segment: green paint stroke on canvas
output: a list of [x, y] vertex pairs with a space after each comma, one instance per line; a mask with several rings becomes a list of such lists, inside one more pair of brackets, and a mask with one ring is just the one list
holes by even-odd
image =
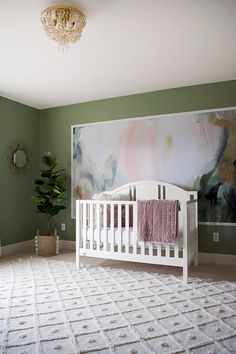
[[201, 188], [199, 194], [200, 198], [199, 209], [199, 216], [200, 220], [204, 221], [206, 220], [210, 222], [236, 222], [236, 110], [220, 112], [213, 112], [209, 114], [209, 122], [214, 126], [218, 126], [224, 130], [224, 138], [216, 165], [208, 174], [202, 176], [200, 184]]

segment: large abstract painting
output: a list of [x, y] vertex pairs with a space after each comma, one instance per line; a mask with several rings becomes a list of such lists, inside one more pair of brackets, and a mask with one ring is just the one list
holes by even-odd
[[170, 115], [148, 117], [76, 126], [72, 126], [72, 216], [75, 216], [75, 198], [89, 199], [96, 193], [113, 189], [125, 183], [140, 180], [157, 180], [172, 183], [190, 190], [199, 190], [199, 222], [211, 222], [236, 223], [236, 108], [219, 111], [194, 112]]

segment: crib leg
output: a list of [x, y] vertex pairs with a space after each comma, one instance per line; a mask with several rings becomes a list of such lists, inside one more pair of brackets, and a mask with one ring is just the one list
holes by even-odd
[[186, 284], [188, 283], [188, 266], [186, 265], [184, 265], [183, 270], [183, 283]]
[[75, 255], [76, 269], [80, 269], [81, 268], [80, 257], [80, 247], [79, 240], [76, 240], [76, 251]]
[[197, 266], [198, 266], [199, 262], [198, 251], [198, 239], [196, 239], [196, 244], [195, 253], [196, 251], [194, 258], [194, 265]]
[[80, 261], [80, 250], [77, 250], [76, 255], [76, 269], [80, 269], [81, 266]]

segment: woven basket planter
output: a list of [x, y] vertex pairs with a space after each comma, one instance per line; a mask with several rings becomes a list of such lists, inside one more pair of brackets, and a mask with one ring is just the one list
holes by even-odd
[[58, 254], [59, 254], [59, 236], [54, 235], [52, 236], [46, 236], [38, 235], [36, 236], [35, 237], [35, 247], [36, 255], [48, 257], [48, 256], [52, 256]]

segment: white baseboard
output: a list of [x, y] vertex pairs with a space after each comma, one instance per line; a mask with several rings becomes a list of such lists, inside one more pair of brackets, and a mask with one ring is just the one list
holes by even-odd
[[209, 253], [199, 253], [199, 264], [211, 264], [224, 265], [228, 265], [235, 266], [236, 264], [236, 255], [221, 254]]
[[29, 240], [25, 241], [9, 245], [1, 247], [1, 256], [6, 256], [23, 251], [28, 250], [34, 250], [34, 240]]

